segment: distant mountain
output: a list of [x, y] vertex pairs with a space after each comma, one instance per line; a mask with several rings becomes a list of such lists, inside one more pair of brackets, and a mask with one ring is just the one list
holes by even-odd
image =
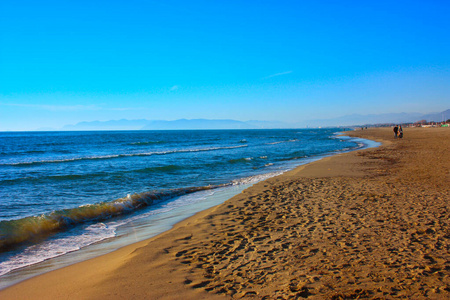
[[322, 119], [310, 120], [296, 123], [296, 127], [321, 127], [344, 126], [349, 126], [362, 125], [373, 124], [396, 123], [405, 123], [414, 122], [420, 120], [425, 115], [418, 113], [392, 113], [388, 114], [378, 114], [362, 115], [356, 114], [348, 115], [336, 118], [328, 119]]
[[108, 130], [140, 130], [150, 122], [144, 119], [136, 120], [132, 120], [120, 119], [122, 120], [101, 121], [81, 122], [74, 125], [67, 125], [62, 128], [62, 130], [75, 131]]
[[329, 119], [318, 119], [305, 121], [296, 123], [295, 126], [300, 128], [307, 127], [323, 127], [346, 126], [356, 126], [374, 124], [405, 123], [412, 123], [421, 120], [433, 121], [440, 122], [444, 120], [450, 119], [450, 109], [439, 113], [426, 114], [416, 113], [400, 113], [378, 114], [373, 114], [365, 115], [355, 114]]
[[124, 119], [120, 120], [102, 121], [81, 122], [74, 125], [67, 125], [62, 128], [62, 130], [74, 131], [81, 130], [79, 131], [90, 130], [183, 130], [194, 129], [192, 130], [205, 129], [257, 129], [262, 127], [246, 122], [231, 120], [219, 120], [197, 119], [187, 120], [189, 119], [182, 119], [173, 121], [157, 120], [147, 120], [143, 119], [139, 120], [129, 120]]
[[370, 114], [366, 115], [353, 114], [331, 119], [322, 119], [308, 120], [296, 123], [289, 123], [273, 121], [259, 121], [255, 120], [249, 121], [241, 121], [226, 119], [219, 120], [201, 119], [181, 119], [172, 121], [158, 120], [147, 120], [143, 119], [137, 120], [128, 120], [124, 119], [120, 120], [103, 121], [81, 122], [74, 125], [66, 125], [61, 130], [81, 130], [79, 131], [88, 130], [180, 130], [221, 129], [261, 129], [284, 128], [304, 128], [308, 127], [312, 128], [323, 127], [352, 126], [357, 126], [373, 124], [400, 123], [407, 123], [419, 121], [424, 119], [428, 121], [440, 121], [450, 119], [450, 109], [439, 113], [427, 114], [411, 113]]
[[197, 119], [187, 120], [189, 119], [179, 119], [181, 120], [169, 121], [149, 121], [147, 125], [142, 128], [142, 130], [179, 130], [184, 129], [188, 130], [211, 129], [255, 129], [260, 128], [245, 122], [233, 120], [219, 120]]
[[428, 114], [422, 116], [421, 119], [424, 119], [428, 121], [429, 122], [441, 122], [450, 119], [450, 109], [447, 110], [440, 113]]

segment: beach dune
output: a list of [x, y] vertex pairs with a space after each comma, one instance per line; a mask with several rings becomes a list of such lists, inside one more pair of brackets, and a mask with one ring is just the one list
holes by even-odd
[[408, 298], [413, 299], [450, 299], [450, 183], [448, 150], [450, 146], [450, 131], [446, 128], [406, 128], [404, 139], [394, 139], [390, 128], [354, 131], [347, 134], [384, 142], [381, 147], [336, 155], [304, 166], [257, 184], [219, 206], [202, 212], [178, 224], [171, 230], [152, 239], [131, 245], [109, 254], [39, 276], [0, 291], [0, 299], [223, 299], [236, 298], [275, 299], [374, 299]]

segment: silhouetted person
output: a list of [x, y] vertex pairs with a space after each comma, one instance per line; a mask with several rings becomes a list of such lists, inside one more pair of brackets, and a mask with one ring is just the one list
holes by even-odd
[[394, 138], [397, 138], [398, 134], [398, 131], [399, 129], [397, 125], [393, 128], [394, 134], [395, 135]]

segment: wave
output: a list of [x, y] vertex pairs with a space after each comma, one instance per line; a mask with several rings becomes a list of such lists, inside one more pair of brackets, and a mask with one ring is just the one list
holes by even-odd
[[7, 152], [0, 152], [0, 155], [3, 156], [17, 156], [31, 154], [40, 154], [47, 153], [46, 151], [42, 150], [30, 150], [28, 151]]
[[295, 156], [284, 158], [277, 159], [276, 161], [287, 161], [303, 159], [313, 156], [315, 155], [301, 155], [299, 156]]
[[285, 172], [283, 171], [274, 171], [276, 172], [265, 173], [257, 175], [254, 175], [247, 177], [236, 179], [232, 181], [232, 185], [239, 185], [254, 184], [261, 181], [265, 180], [269, 178], [277, 176]]
[[248, 162], [253, 160], [253, 158], [252, 157], [247, 157], [249, 158], [232, 159], [228, 161], [229, 163], [234, 164], [243, 163]]
[[45, 164], [56, 163], [64, 163], [83, 160], [104, 160], [117, 158], [130, 157], [142, 156], [163, 155], [178, 153], [200, 152], [221, 150], [241, 148], [244, 147], [248, 147], [248, 145], [237, 145], [239, 146], [217, 147], [213, 147], [192, 149], [188, 149], [172, 150], [156, 152], [136, 153], [119, 154], [111, 155], [96, 156], [80, 157], [63, 159], [35, 161], [25, 162], [12, 163], [0, 164], [0, 166], [24, 166]]
[[265, 144], [267, 145], [274, 145], [283, 143], [296, 142], [300, 140], [297, 139], [292, 139], [290, 140], [280, 141], [268, 143]]
[[111, 173], [107, 173], [103, 172], [99, 173], [75, 174], [59, 175], [46, 176], [38, 177], [20, 177], [20, 178], [0, 180], [0, 185], [10, 185], [22, 182], [44, 182], [48, 180], [53, 181], [61, 181], [82, 180], [95, 179], [95, 178], [111, 176], [121, 176], [127, 173], [143, 173], [147, 174], [150, 173], [167, 172], [171, 172], [185, 169], [185, 167], [178, 165], [168, 165], [164, 166], [152, 167], [140, 169], [132, 169], [127, 171], [123, 171]]
[[28, 151], [18, 152], [18, 154], [33, 154], [42, 153], [46, 153], [46, 151], [42, 150], [30, 150]]
[[56, 211], [46, 215], [28, 217], [16, 220], [4, 221], [0, 222], [0, 252], [7, 251], [21, 244], [31, 241], [39, 240], [47, 237], [55, 233], [66, 230], [80, 224], [102, 221], [108, 219], [133, 212], [151, 205], [156, 202], [165, 200], [200, 191], [213, 189], [226, 186], [227, 185], [216, 185], [214, 186], [208, 186], [184, 188], [175, 189], [153, 192], [148, 192], [130, 195], [113, 201], [81, 206], [76, 208]]
[[91, 179], [92, 179], [100, 177], [104, 177], [108, 175], [110, 175], [106, 173], [91, 173], [87, 174], [73, 174], [61, 175], [57, 175], [38, 177], [23, 177], [11, 179], [0, 180], [0, 186], [2, 185], [6, 185], [6, 186], [15, 184], [23, 182], [30, 182], [37, 183], [42, 182], [47, 180], [56, 181], [84, 180]]
[[146, 142], [133, 142], [128, 144], [128, 145], [141, 146], [151, 145], [158, 144], [164, 144], [168, 142], [162, 141], [148, 141]]
[[168, 166], [154, 167], [146, 168], [137, 170], [135, 171], [133, 170], [132, 172], [146, 173], [163, 172], [167, 172], [180, 170], [185, 169], [185, 167], [178, 165], [166, 165]]

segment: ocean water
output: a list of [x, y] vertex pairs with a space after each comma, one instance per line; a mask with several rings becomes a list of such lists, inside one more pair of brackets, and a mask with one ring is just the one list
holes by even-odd
[[[0, 276], [31, 265], [90, 247], [111, 250], [133, 241], [143, 240], [169, 228], [175, 223], [199, 211], [224, 201], [254, 183], [324, 156], [364, 147], [362, 140], [338, 136], [339, 129], [295, 129], [289, 130], [224, 130], [192, 131], [120, 131], [98, 132], [0, 132]], [[122, 244], [118, 243], [119, 237], [123, 237]]]

